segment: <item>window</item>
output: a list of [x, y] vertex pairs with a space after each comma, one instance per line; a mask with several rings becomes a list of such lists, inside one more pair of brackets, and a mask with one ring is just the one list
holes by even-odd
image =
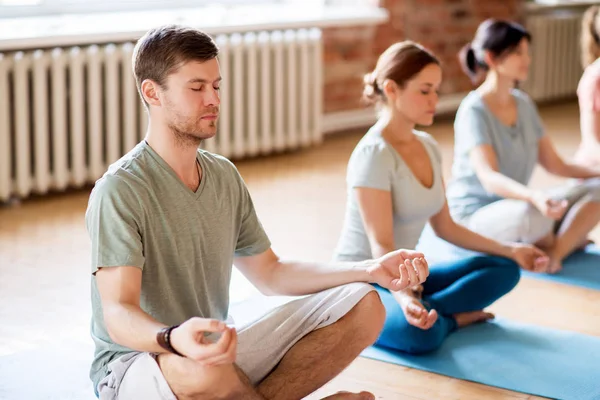
[[0, 0], [0, 19], [14, 17], [27, 17], [49, 15], [81, 13], [110, 12], [148, 10], [203, 7], [225, 7], [239, 5], [266, 4], [284, 4], [320, 6], [379, 6], [380, 0]]
[[283, 3], [287, 0], [264, 0], [260, 1], [254, 0], [0, 0], [0, 18], [76, 13], [106, 12], [129, 11], [156, 9], [168, 9], [188, 7], [211, 6], [246, 5], [256, 3]]

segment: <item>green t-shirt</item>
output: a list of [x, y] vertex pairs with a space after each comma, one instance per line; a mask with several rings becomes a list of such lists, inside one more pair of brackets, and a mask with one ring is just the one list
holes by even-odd
[[[161, 157], [145, 142], [141, 142], [130, 152], [111, 166], [102, 178], [98, 180], [91, 194], [86, 215], [86, 224], [92, 243], [92, 274], [102, 267], [131, 266], [142, 269], [141, 308], [155, 319], [167, 325], [179, 324], [194, 316], [226, 320], [229, 306], [229, 289], [233, 258], [260, 254], [270, 248], [270, 242], [259, 221], [246, 186], [234, 165], [223, 157], [199, 149], [197, 157], [203, 172], [201, 183], [196, 192], [189, 189]], [[95, 355], [90, 374], [95, 387], [107, 374], [107, 364], [132, 350], [114, 343], [109, 337], [103, 320], [102, 307], [94, 274], [91, 283], [92, 311], [91, 334], [96, 346]]]

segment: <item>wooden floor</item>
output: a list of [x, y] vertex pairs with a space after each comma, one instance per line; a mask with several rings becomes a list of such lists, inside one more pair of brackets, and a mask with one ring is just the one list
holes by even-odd
[[[65, 194], [41, 197], [19, 204], [0, 207], [0, 348], [0, 357], [19, 354], [64, 343], [89, 346], [89, 283], [90, 245], [83, 223], [89, 189]], [[322, 146], [299, 152], [237, 163], [253, 197], [259, 215], [278, 253], [285, 258], [326, 260], [330, 258], [341, 228], [345, 203], [345, 173], [348, 157], [363, 132], [349, 133], [328, 138]], [[382, 399], [532, 399], [537, 397], [512, 392], [365, 359], [357, 359], [346, 371], [311, 398], [341, 390], [370, 390]], [[515, 320], [600, 336], [600, 292], [545, 282], [523, 279], [516, 289], [490, 308], [499, 315]], [[560, 152], [567, 156], [573, 153], [578, 142], [577, 105], [568, 104], [542, 108], [543, 119]], [[63, 382], [54, 388], [39, 388], [39, 393], [54, 392], [52, 398], [94, 399], [88, 382], [78, 382], [85, 379], [87, 364], [79, 361], [77, 377], [69, 383], [81, 391], [68, 390]], [[429, 130], [442, 146], [446, 178], [452, 161], [452, 122], [442, 121]], [[237, 274], [231, 296], [240, 299], [253, 291]], [[560, 182], [537, 170], [534, 185], [541, 187], [550, 186]], [[15, 376], [10, 379], [21, 379], [24, 385], [30, 385], [31, 377]], [[31, 399], [36, 389], [23, 387], [23, 392]], [[60, 357], [52, 360], [54, 367], [65, 361]], [[81, 360], [73, 355], [65, 355], [65, 359]], [[600, 239], [597, 229], [593, 237]], [[57, 395], [55, 391], [63, 391], [65, 395]]]

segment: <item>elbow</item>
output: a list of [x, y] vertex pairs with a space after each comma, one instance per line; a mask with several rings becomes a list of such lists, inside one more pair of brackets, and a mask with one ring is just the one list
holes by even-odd
[[103, 310], [103, 317], [106, 330], [111, 340], [115, 343], [122, 346], [129, 347], [130, 340], [122, 329], [127, 326], [127, 322], [130, 318], [129, 316], [130, 310], [129, 305], [121, 303], [110, 303], [108, 304], [102, 304]]
[[285, 295], [284, 290], [282, 290], [279, 277], [279, 273], [282, 267], [281, 261], [277, 257], [277, 259], [270, 263], [265, 269], [266, 273], [262, 274], [263, 279], [258, 279], [252, 282], [261, 294], [265, 296], [272, 296]]
[[258, 290], [262, 295], [267, 296], [274, 296], [283, 295], [279, 291], [272, 287], [273, 286], [262, 284], [264, 285], [258, 285], [256, 286]]
[[265, 296], [273, 296], [280, 295], [274, 274], [269, 274], [268, 278], [256, 279], [251, 279], [252, 285], [257, 289], [259, 293]]
[[557, 165], [552, 165], [551, 167], [547, 168], [547, 171], [552, 174], [555, 175], [563, 177], [570, 177], [571, 165], [567, 165], [566, 163], [561, 163]]
[[119, 334], [117, 318], [114, 311], [110, 308], [106, 308], [103, 314], [104, 322], [107, 332], [111, 340], [115, 343], [120, 345], [124, 345]]
[[545, 170], [547, 172], [551, 174], [561, 176], [563, 172], [561, 168], [558, 165], [554, 164], [542, 164], [542, 166]]
[[430, 219], [430, 225], [432, 229], [436, 236], [446, 241], [453, 243], [454, 238], [455, 238], [461, 233], [456, 230], [459, 229], [457, 224], [448, 212], [445, 212]]
[[497, 191], [498, 191], [493, 178], [492, 173], [481, 174], [483, 175], [479, 176], [480, 181], [482, 186], [487, 193], [494, 194], [498, 194]]
[[558, 159], [551, 162], [541, 160], [540, 165], [549, 173], [555, 175], [564, 177], [568, 176], [570, 168], [570, 164], [565, 163], [562, 159]]
[[499, 171], [495, 169], [489, 168], [490, 169], [486, 169], [477, 173], [477, 176], [482, 186], [486, 192], [490, 194], [499, 196], [503, 196], [504, 188], [504, 179], [502, 179], [507, 177]]
[[489, 193], [495, 194], [497, 187], [495, 183], [497, 179], [496, 178], [500, 172], [490, 166], [486, 165], [474, 165], [474, 173], [479, 182], [485, 191]]
[[441, 223], [433, 224], [431, 224], [432, 229], [436, 235], [438, 237], [444, 240], [448, 241], [451, 236], [452, 228], [453, 220], [448, 223], [439, 224]]
[[124, 344], [121, 342], [120, 337], [116, 332], [116, 331], [108, 327], [108, 324], [107, 327], [107, 331], [110, 338], [114, 343], [118, 344], [123, 346]]

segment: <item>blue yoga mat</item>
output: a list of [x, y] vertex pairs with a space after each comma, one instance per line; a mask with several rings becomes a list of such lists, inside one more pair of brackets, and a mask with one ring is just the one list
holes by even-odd
[[383, 348], [372, 347], [365, 350], [361, 355], [369, 358], [431, 372], [460, 379], [534, 395], [566, 400], [600, 400], [600, 338], [576, 333], [522, 324], [501, 319], [495, 321], [475, 325], [459, 330], [449, 336], [439, 349], [434, 352], [423, 355], [410, 355]]
[[549, 280], [561, 283], [574, 285], [593, 289], [600, 290], [600, 247], [596, 245], [588, 245], [585, 250], [576, 252], [567, 258], [563, 264], [563, 270], [555, 274], [544, 274], [534, 273], [527, 271], [523, 271], [524, 275], [532, 278]]
[[[588, 245], [585, 250], [579, 251], [568, 257], [563, 263], [563, 269], [559, 272], [555, 274], [544, 274], [522, 271], [524, 276], [537, 279], [542, 279], [567, 284], [598, 290], [600, 290], [600, 246], [594, 245]], [[418, 250], [423, 252], [431, 265], [435, 265], [435, 262], [449, 261], [480, 254], [475, 252], [460, 248], [436, 236], [428, 225], [421, 238], [418, 248]]]

